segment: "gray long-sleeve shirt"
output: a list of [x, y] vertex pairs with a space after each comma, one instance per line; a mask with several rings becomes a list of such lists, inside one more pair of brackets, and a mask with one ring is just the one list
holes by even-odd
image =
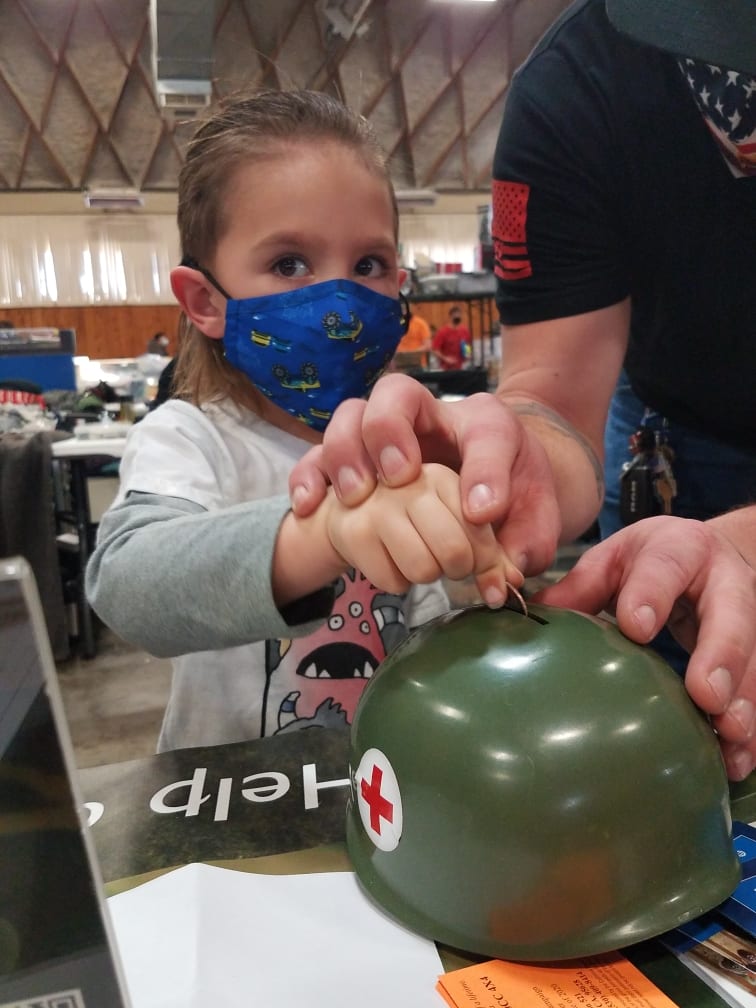
[[131, 431], [120, 467], [121, 488], [115, 502], [102, 519], [85, 581], [88, 597], [101, 618], [121, 636], [156, 655], [173, 657], [174, 676], [158, 749], [216, 744], [317, 725], [346, 725], [366, 683], [381, 660], [412, 628], [448, 610], [448, 601], [440, 584], [416, 587], [403, 597], [380, 592], [355, 571], [278, 611], [273, 601], [270, 580], [273, 553], [279, 526], [288, 509], [287, 475], [308, 444], [227, 403], [199, 409], [173, 399], [150, 414]]

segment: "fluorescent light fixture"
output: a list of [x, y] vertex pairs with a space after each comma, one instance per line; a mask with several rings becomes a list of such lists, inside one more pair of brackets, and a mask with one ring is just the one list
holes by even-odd
[[163, 115], [173, 116], [177, 119], [188, 119], [196, 116], [210, 105], [212, 88], [210, 80], [176, 79], [157, 79], [155, 85], [158, 104]]
[[111, 189], [103, 188], [90, 190], [84, 192], [84, 202], [87, 208], [96, 210], [111, 211], [131, 211], [141, 209], [144, 205], [144, 198], [137, 190], [127, 189]]
[[395, 196], [399, 207], [418, 206], [430, 206], [435, 204], [437, 200], [437, 193], [431, 189], [396, 189]]

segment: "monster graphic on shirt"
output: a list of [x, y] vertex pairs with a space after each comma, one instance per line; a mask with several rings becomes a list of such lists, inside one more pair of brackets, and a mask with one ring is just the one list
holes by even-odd
[[361, 574], [352, 570], [340, 577], [336, 587], [336, 597], [330, 617], [320, 629], [308, 637], [268, 641], [266, 655], [266, 693], [263, 704], [263, 733], [268, 735], [313, 727], [344, 727], [350, 723], [359, 697], [381, 661], [407, 634], [400, 596], [379, 591]]

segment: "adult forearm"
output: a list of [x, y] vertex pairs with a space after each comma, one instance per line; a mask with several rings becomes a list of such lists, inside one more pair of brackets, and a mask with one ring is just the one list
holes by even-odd
[[500, 395], [501, 399], [518, 415], [527, 431], [538, 439], [547, 454], [553, 476], [554, 486], [562, 521], [560, 543], [570, 543], [592, 525], [602, 504], [604, 492], [603, 462], [589, 440], [558, 413], [541, 403], [523, 398]]
[[497, 393], [499, 398], [519, 414], [521, 422], [537, 438], [546, 452], [553, 477], [553, 488], [562, 523], [561, 543], [574, 539], [593, 524], [603, 500], [603, 439], [607, 415], [626, 351], [630, 318], [630, 301], [626, 299], [605, 308], [577, 315], [502, 327], [502, 369]]
[[711, 520], [707, 523], [717, 528], [720, 533], [726, 536], [750, 566], [756, 569], [756, 505], [750, 505], [727, 512]]

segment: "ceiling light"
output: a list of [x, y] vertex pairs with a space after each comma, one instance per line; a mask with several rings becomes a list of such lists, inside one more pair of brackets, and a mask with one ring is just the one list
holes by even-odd
[[144, 205], [144, 199], [141, 193], [132, 189], [109, 189], [103, 188], [84, 191], [84, 202], [86, 207], [90, 209], [108, 211], [131, 211], [141, 209]]
[[424, 206], [435, 205], [437, 198], [437, 194], [432, 189], [397, 189], [395, 192], [396, 201], [400, 208], [411, 206]]

